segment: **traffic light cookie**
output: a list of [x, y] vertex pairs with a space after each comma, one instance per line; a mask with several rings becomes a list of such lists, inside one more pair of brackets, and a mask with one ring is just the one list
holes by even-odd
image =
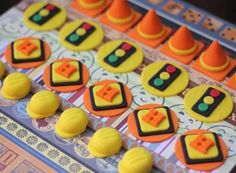
[[89, 79], [89, 72], [86, 66], [79, 61], [72, 59], [64, 58], [66, 59], [61, 59], [54, 62], [47, 66], [43, 74], [43, 80], [47, 87], [51, 88], [53, 90], [60, 92], [70, 92], [81, 89], [88, 81]]
[[49, 45], [45, 42], [39, 39], [32, 37], [28, 37], [26, 38], [21, 38], [10, 43], [8, 47], [6, 49], [4, 53], [7, 62], [12, 66], [18, 68], [23, 68], [23, 69], [36, 67], [42, 64], [46, 61], [47, 61], [50, 56], [51, 53]]
[[98, 62], [102, 67], [108, 71], [116, 73], [120, 73], [129, 72], [135, 70], [142, 63], [143, 59], [143, 53], [141, 48], [137, 45], [129, 41], [123, 40], [117, 40], [115, 41], [111, 41], [105, 44], [99, 48], [98, 53]]
[[92, 21], [86, 20], [77, 20], [67, 24], [63, 27], [59, 33], [59, 40], [63, 46], [71, 50], [76, 51], [89, 50], [94, 48], [102, 42], [104, 37], [104, 33], [102, 28], [99, 25]]
[[141, 81], [142, 85], [146, 91], [147, 90], [150, 93], [157, 96], [169, 96], [176, 95], [182, 91], [186, 88], [189, 82], [189, 76], [185, 69], [179, 65], [175, 64], [176, 63], [171, 63], [164, 61], [159, 61], [149, 65], [145, 68], [144, 69], [141, 75]]
[[65, 22], [67, 15], [65, 10], [64, 7], [52, 3], [40, 2], [39, 2], [32, 5], [25, 10], [23, 17], [23, 19], [26, 25], [30, 28], [34, 30], [41, 31], [46, 31], [55, 29], [59, 27]]
[[215, 86], [209, 85], [203, 85], [192, 88], [185, 96], [184, 101], [184, 106], [186, 111], [191, 117], [195, 118], [200, 121], [207, 122], [217, 122], [223, 120], [228, 117], [231, 113], [233, 108], [233, 102], [231, 97], [226, 91], [221, 88]]
[[178, 120], [175, 113], [171, 110], [168, 107], [156, 104], [146, 104], [148, 105], [143, 105], [138, 108], [131, 113], [128, 118], [128, 131], [138, 139], [147, 142], [160, 142], [165, 140], [169, 138], [175, 134], [178, 128]]
[[129, 108], [130, 105], [132, 101], [132, 96], [127, 86], [119, 82], [112, 80], [103, 80], [105, 81], [100, 81], [91, 86], [85, 91], [84, 96], [84, 104], [87, 110], [92, 113], [99, 116], [108, 116], [106, 117], [120, 115]]
[[223, 164], [226, 159], [227, 155], [227, 148], [223, 140], [215, 133], [205, 130], [198, 129], [196, 130], [192, 130], [188, 131], [180, 136], [176, 143], [175, 148], [175, 153], [179, 161], [187, 167], [194, 170], [201, 171], [210, 171], [217, 168]]

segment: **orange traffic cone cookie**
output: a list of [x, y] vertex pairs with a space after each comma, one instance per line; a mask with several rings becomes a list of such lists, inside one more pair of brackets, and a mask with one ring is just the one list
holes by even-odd
[[227, 85], [235, 90], [236, 90], [236, 71], [230, 78], [227, 82]]
[[176, 32], [168, 41], [160, 50], [163, 53], [181, 62], [186, 64], [190, 63], [195, 56], [203, 49], [204, 45], [201, 43], [195, 40], [194, 39], [191, 32], [186, 26], [181, 26]]
[[159, 45], [164, 39], [166, 39], [171, 32], [171, 29], [162, 24], [160, 19], [158, 15], [156, 14], [155, 10], [149, 10], [142, 20], [129, 34], [129, 36], [151, 47], [155, 47]]
[[125, 0], [114, 0], [111, 6], [106, 12], [106, 13], [101, 16], [100, 19], [101, 22], [119, 31], [123, 32], [129, 29], [133, 25], [141, 18], [141, 14], [131, 9], [127, 1]]
[[220, 81], [224, 79], [225, 77], [232, 69], [236, 64], [236, 62], [230, 59], [226, 54], [223, 49], [217, 41], [215, 39], [207, 49], [206, 51], [201, 54], [197, 61], [193, 64], [193, 68], [194, 68], [212, 78], [218, 81]]
[[91, 17], [95, 17], [101, 13], [110, 5], [112, 1], [110, 0], [73, 0], [71, 4], [72, 8], [73, 8], [79, 11], [80, 12], [85, 14]]

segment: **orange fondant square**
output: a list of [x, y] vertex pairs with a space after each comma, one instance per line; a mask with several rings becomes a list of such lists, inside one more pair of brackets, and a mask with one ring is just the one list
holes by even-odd
[[107, 101], [112, 102], [115, 96], [120, 93], [120, 90], [116, 89], [117, 88], [112, 87], [109, 85], [105, 85], [95, 94], [98, 96], [106, 100]]
[[156, 39], [149, 39], [149, 40], [142, 37], [138, 34], [137, 29], [137, 25], [135, 28], [130, 31], [128, 35], [132, 38], [136, 40], [141, 42], [142, 43], [146, 45], [154, 48], [161, 44], [171, 33], [172, 31], [172, 29], [166, 26], [164, 26], [165, 28], [165, 32], [160, 38]]
[[172, 52], [169, 48], [168, 44], [168, 40], [163, 46], [163, 47], [160, 48], [160, 52], [161, 52], [166, 55], [174, 59], [176, 59], [176, 60], [185, 64], [189, 64], [202, 50], [204, 48], [204, 44], [198, 41], [196, 41], [197, 45], [197, 48], [192, 54], [188, 55], [177, 55]]
[[105, 9], [109, 7], [112, 1], [113, 0], [105, 0], [105, 3], [99, 8], [89, 10], [85, 9], [82, 7], [80, 5], [77, 1], [78, 0], [73, 0], [71, 3], [71, 7], [76, 10], [82, 13], [91, 17], [95, 17], [97, 16], [104, 11], [105, 11]]
[[204, 154], [206, 154], [211, 147], [215, 145], [214, 141], [209, 138], [206, 137], [202, 134], [201, 134], [197, 136], [194, 140], [190, 142], [190, 146], [194, 148], [200, 152]]
[[155, 127], [157, 127], [166, 117], [163, 113], [156, 111], [158, 110], [152, 109], [144, 116], [143, 117], [142, 119], [146, 122], [150, 124]]
[[229, 87], [234, 89], [235, 91], [236, 89], [236, 71], [229, 79], [227, 82], [227, 86], [229, 86]]
[[106, 13], [102, 14], [99, 19], [101, 22], [112, 28], [121, 32], [124, 32], [131, 28], [142, 16], [142, 14], [137, 12], [135, 12], [135, 16], [134, 19], [130, 22], [126, 24], [122, 24], [122, 25], [115, 24], [111, 22], [110, 21], [107, 17]]
[[201, 66], [200, 62], [200, 58], [198, 58], [192, 65], [193, 68], [206, 75], [218, 81], [222, 81], [227, 75], [236, 65], [236, 61], [235, 61], [231, 59], [230, 58], [229, 64], [226, 69], [223, 70], [218, 72], [212, 72], [205, 69]]

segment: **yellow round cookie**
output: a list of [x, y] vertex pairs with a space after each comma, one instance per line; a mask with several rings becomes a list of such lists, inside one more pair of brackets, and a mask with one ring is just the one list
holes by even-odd
[[152, 169], [153, 159], [151, 153], [147, 150], [141, 147], [137, 147], [129, 150], [125, 153], [122, 159], [119, 163], [118, 168], [119, 173], [150, 173]]
[[[145, 90], [154, 95], [159, 96], [164, 96], [164, 97], [176, 95], [181, 92], [188, 86], [189, 80], [189, 76], [187, 72], [184, 68], [179, 65], [175, 63], [171, 63], [166, 61], [160, 61], [153, 63], [144, 68], [144, 69], [141, 75], [141, 83]], [[173, 80], [170, 83], [164, 90], [162, 90], [155, 88], [154, 84], [159, 87], [161, 87], [166, 84], [166, 82], [170, 79], [172, 75], [175, 75], [179, 69], [180, 72], [179, 75]], [[154, 79], [153, 86], [148, 83]], [[161, 72], [160, 72], [163, 67], [165, 69]], [[168, 70], [166, 69], [169, 65], [170, 67]], [[155, 76], [159, 71], [159, 75]]]
[[14, 100], [22, 98], [29, 94], [31, 87], [31, 81], [25, 74], [16, 72], [17, 73], [12, 73], [7, 76], [3, 82], [2, 91], [1, 89], [2, 95], [3, 97], [7, 99], [12, 99]]
[[33, 95], [30, 101], [27, 105], [26, 109], [29, 116], [36, 119], [40, 119], [49, 117], [55, 114], [56, 110], [58, 109], [60, 105], [60, 101], [57, 95], [52, 92], [47, 90], [43, 90]]
[[[98, 53], [98, 62], [102, 67], [108, 71], [115, 73], [123, 73], [132, 71], [136, 69], [143, 61], [143, 52], [141, 48], [136, 44], [130, 41], [126, 40], [114, 40], [116, 41], [112, 41], [108, 42], [99, 48]], [[106, 58], [111, 56], [112, 63], [120, 58], [124, 58], [121, 56], [124, 55], [124, 50], [127, 57], [122, 63], [121, 63], [117, 66], [113, 66], [105, 61]], [[127, 43], [132, 46], [133, 50], [134, 48], [135, 50], [129, 57], [125, 50], [127, 48], [122, 49], [122, 45], [125, 43]], [[127, 52], [131, 50], [131, 49], [127, 51]]]
[[[101, 26], [100, 26], [96, 23], [90, 20], [77, 20], [67, 24], [60, 30], [59, 35], [59, 40], [62, 45], [68, 49], [75, 51], [79, 51], [88, 50], [92, 49], [99, 45], [103, 40], [104, 36], [104, 32]], [[84, 40], [77, 44], [81, 38], [83, 39], [84, 37]], [[90, 32], [92, 33], [89, 35]], [[93, 32], [91, 32], [92, 31], [93, 29]]]
[[67, 15], [66, 11], [63, 6], [58, 5], [51, 3], [42, 2], [38, 2], [33, 4], [26, 9], [23, 16], [23, 20], [26, 25], [30, 28], [34, 30], [41, 31], [47, 31], [55, 29], [61, 26], [65, 21], [67, 17]]
[[122, 141], [121, 137], [119, 133], [116, 129], [108, 127], [104, 128], [102, 128], [96, 131], [89, 142], [88, 147], [89, 152], [94, 156], [97, 157], [107, 157], [115, 154], [118, 153], [121, 148], [122, 142]]
[[61, 115], [55, 126], [55, 130], [56, 134], [63, 138], [71, 138], [76, 136], [86, 130], [86, 127], [88, 123], [88, 119], [86, 113], [82, 109], [74, 107], [75, 108], [70, 108], [64, 111]]
[[2, 78], [5, 73], [5, 68], [4, 64], [0, 61], [0, 79], [2, 79]]
[[[229, 116], [231, 115], [233, 108], [233, 101], [231, 97], [228, 92], [221, 88], [213, 85], [201, 85], [193, 88], [187, 92], [184, 98], [184, 106], [187, 113], [192, 117], [200, 121], [207, 122], [217, 122], [225, 119]], [[199, 107], [202, 102], [202, 106], [201, 108], [203, 112], [208, 110], [203, 110], [208, 108], [205, 107], [211, 108], [210, 107], [217, 99], [217, 97], [215, 98], [208, 94], [201, 100], [201, 98], [204, 94], [209, 88], [211, 89], [212, 88], [217, 90], [225, 94], [225, 96], [210, 114], [208, 117], [205, 116], [193, 110], [193, 108], [198, 101], [200, 101], [198, 105], [199, 105]]]

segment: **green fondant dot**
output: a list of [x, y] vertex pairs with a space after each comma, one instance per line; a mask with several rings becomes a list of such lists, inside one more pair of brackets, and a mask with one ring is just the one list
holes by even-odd
[[108, 59], [110, 63], [111, 62], [114, 62], [118, 60], [118, 57], [115, 55], [110, 55]]
[[41, 20], [42, 18], [42, 16], [38, 14], [37, 14], [33, 16], [33, 20], [36, 21], [36, 22]]
[[70, 41], [73, 42], [77, 41], [79, 38], [80, 37], [76, 34], [72, 34], [69, 38]]
[[208, 105], [204, 103], [200, 103], [198, 106], [198, 109], [203, 112], [208, 110]]
[[156, 86], [160, 86], [164, 84], [164, 81], [162, 79], [158, 78], [157, 77], [154, 81], [154, 85]]

